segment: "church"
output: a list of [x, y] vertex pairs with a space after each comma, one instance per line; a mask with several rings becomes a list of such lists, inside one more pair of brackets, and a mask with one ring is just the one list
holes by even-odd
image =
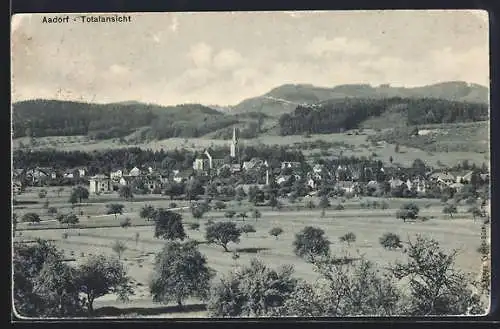
[[226, 166], [233, 172], [241, 170], [240, 159], [240, 152], [238, 142], [237, 128], [233, 128], [232, 138], [230, 143], [229, 152], [231, 163], [225, 163], [225, 159], [217, 159], [213, 158], [209, 151], [210, 150], [205, 149], [202, 156], [195, 159], [193, 163], [193, 169], [198, 172], [207, 174], [211, 172], [218, 172], [222, 168]]

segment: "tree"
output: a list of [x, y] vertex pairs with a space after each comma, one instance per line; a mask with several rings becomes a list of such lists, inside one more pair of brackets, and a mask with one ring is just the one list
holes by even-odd
[[124, 185], [119, 188], [119, 196], [125, 199], [125, 200], [129, 200], [133, 198], [133, 194], [132, 189], [130, 185]]
[[139, 241], [140, 235], [140, 233], [138, 232], [136, 232], [134, 237], [135, 241], [136, 246], [137, 245]]
[[236, 212], [232, 210], [228, 211], [225, 212], [225, 217], [229, 219], [233, 218], [236, 214]]
[[107, 214], [113, 214], [115, 217], [116, 220], [118, 214], [123, 214], [124, 205], [123, 204], [119, 204], [113, 203], [111, 204], [107, 204], [106, 206], [107, 210]]
[[312, 200], [306, 200], [306, 205], [305, 203], [306, 208], [310, 209], [314, 209], [316, 205], [314, 203]]
[[150, 205], [146, 205], [144, 206], [143, 206], [140, 212], [140, 217], [145, 219], [148, 221], [153, 220], [155, 217], [156, 211], [154, 207]]
[[213, 184], [209, 184], [206, 189], [205, 194], [212, 198], [213, 198], [217, 197], [218, 193], [219, 193], [216, 185], [212, 183]]
[[81, 204], [83, 200], [87, 200], [89, 197], [89, 193], [88, 189], [82, 186], [76, 186], [78, 187], [74, 188], [72, 193], [72, 195], [73, 193]]
[[69, 202], [71, 203], [73, 209], [75, 206], [78, 202], [78, 195], [77, 197], [76, 193], [72, 193], [69, 198]]
[[182, 217], [180, 214], [167, 210], [161, 209], [161, 208], [157, 210], [155, 218], [155, 228], [154, 237], [169, 240], [173, 240], [177, 239], [184, 240], [186, 236], [182, 222]]
[[356, 237], [354, 233], [353, 232], [349, 232], [339, 238], [340, 241], [343, 242], [347, 242], [348, 246], [350, 246], [350, 244], [356, 241]]
[[250, 224], [246, 224], [241, 227], [241, 232], [245, 233], [246, 235], [247, 237], [248, 235], [248, 233], [255, 233], [256, 231], [254, 227]]
[[380, 237], [379, 241], [383, 248], [391, 250], [399, 248], [402, 248], [402, 242], [399, 236], [399, 235], [392, 233], [386, 233]]
[[283, 229], [279, 227], [275, 227], [273, 228], [269, 231], [269, 233], [270, 235], [275, 237], [276, 240], [279, 238], [277, 237], [283, 233]]
[[68, 214], [62, 214], [58, 215], [56, 219], [58, 220], [60, 224], [66, 224], [69, 225], [67, 226], [77, 224], [79, 221], [79, 217], [72, 213]]
[[476, 294], [472, 291], [470, 278], [454, 268], [457, 253], [456, 249], [447, 254], [441, 250], [437, 241], [417, 235], [416, 240], [408, 242], [407, 253], [408, 258], [406, 262], [396, 262], [390, 270], [397, 279], [409, 280], [410, 296], [409, 315], [439, 315], [478, 314], [484, 311], [484, 307]]
[[125, 244], [122, 241], [116, 240], [112, 246], [112, 250], [118, 255], [118, 259], [121, 259], [121, 256], [123, 253], [127, 248]]
[[60, 196], [60, 194], [64, 191], [64, 187], [60, 187], [57, 189], [57, 194], [59, 198]]
[[40, 221], [40, 217], [38, 214], [31, 212], [27, 213], [25, 213], [22, 218], [23, 223], [24, 222], [35, 223], [39, 223]]
[[123, 228], [127, 228], [131, 226], [131, 219], [128, 217], [125, 218], [120, 221], [120, 226]]
[[219, 200], [215, 202], [214, 207], [215, 210], [222, 210], [226, 208], [226, 206], [225, 202]]
[[193, 217], [199, 219], [200, 217], [201, 219], [203, 215], [208, 209], [208, 204], [204, 202], [200, 202], [202, 203], [191, 204], [191, 210]]
[[257, 192], [258, 188], [255, 186], [251, 186], [248, 191], [248, 200], [249, 202], [254, 204], [255, 206], [257, 203]]
[[256, 222], [257, 220], [257, 219], [261, 218], [262, 214], [261, 213], [258, 209], [254, 209], [252, 212], [252, 215], [255, 220]]
[[476, 217], [481, 217], [483, 216], [483, 212], [477, 207], [476, 206], [468, 209], [467, 211], [472, 214], [474, 222], [476, 219]]
[[219, 245], [223, 247], [225, 252], [228, 252], [227, 245], [230, 242], [239, 243], [240, 239], [241, 231], [237, 228], [235, 223], [231, 222], [219, 222], [211, 225], [206, 228], [206, 238], [209, 243], [213, 243]]
[[38, 195], [40, 199], [44, 199], [47, 195], [47, 191], [45, 190], [40, 190], [38, 194]]
[[75, 269], [64, 263], [60, 257], [49, 257], [44, 263], [40, 272], [33, 280], [33, 293], [41, 297], [43, 301], [43, 308], [45, 308], [45, 312], [43, 312], [45, 316], [75, 316], [83, 314], [83, 303], [79, 296], [79, 288], [76, 282], [77, 273]]
[[[44, 285], [40, 280], [44, 280], [44, 278], [53, 278], [58, 275], [61, 281], [56, 281], [60, 288], [67, 288], [67, 293], [68, 300], [71, 300], [71, 287], [66, 285], [68, 282], [65, 269], [54, 268], [54, 264], [45, 267], [45, 263], [50, 261], [57, 262], [62, 260], [63, 256], [61, 252], [57, 250], [54, 244], [44, 240], [38, 239], [32, 244], [16, 244], [13, 249], [13, 257], [12, 261], [13, 275], [13, 292], [14, 306], [18, 314], [28, 317], [55, 316], [65, 314], [54, 314], [59, 312], [68, 314], [62, 309], [56, 309], [52, 307], [52, 301], [58, 297], [66, 298], [63, 294], [53, 295], [62, 291], [53, 290], [51, 295], [44, 294], [53, 287]], [[65, 305], [63, 307], [68, 310]], [[51, 275], [55, 272], [56, 275]]]
[[190, 229], [195, 230], [199, 230], [200, 224], [198, 223], [191, 223], [189, 226]]
[[328, 207], [330, 207], [330, 203], [327, 195], [323, 195], [320, 200], [319, 205], [322, 210], [321, 215], [323, 217], [325, 216], [325, 212]]
[[243, 267], [237, 271], [231, 272], [229, 276], [221, 278], [219, 282], [212, 287], [207, 305], [209, 315], [215, 317], [253, 317], [272, 316], [280, 309], [289, 298], [295, 288], [297, 281], [293, 276], [293, 267], [289, 266], [282, 266], [276, 270], [269, 267], [257, 259], [252, 259], [249, 265]]
[[248, 215], [245, 213], [247, 212], [242, 212], [238, 214], [238, 217], [242, 218], [242, 219], [244, 222], [246, 217], [247, 219]]
[[156, 255], [154, 272], [152, 280], [150, 284], [150, 292], [153, 297], [154, 302], [168, 303], [175, 300], [180, 308], [183, 302], [187, 297], [197, 297], [203, 300], [207, 298], [211, 279], [215, 274], [213, 270], [208, 267], [206, 259], [198, 250], [195, 243], [191, 242], [182, 243], [176, 242], [167, 242], [162, 251]]
[[392, 165], [393, 161], [393, 157], [391, 155], [389, 158], [389, 161]]
[[12, 213], [12, 222], [13, 232], [15, 236], [15, 232], [17, 228], [18, 220], [18, 215], [16, 213]]
[[322, 283], [317, 282], [313, 284], [303, 282], [297, 286], [295, 290], [283, 307], [281, 314], [285, 316], [309, 316], [322, 317], [327, 316], [331, 317], [348, 316], [390, 316], [401, 315], [401, 309], [400, 305], [401, 295], [392, 279], [386, 275], [381, 275], [374, 264], [364, 259], [357, 264], [346, 263], [334, 258], [327, 258], [314, 264], [314, 269], [320, 276]]
[[79, 290], [86, 295], [86, 305], [89, 313], [94, 313], [93, 304], [95, 299], [111, 293], [116, 294], [119, 300], [127, 300], [129, 295], [133, 293], [129, 278], [123, 265], [117, 258], [108, 258], [102, 255], [88, 257], [84, 263], [79, 266], [78, 271], [79, 275], [77, 281], [79, 285]]
[[327, 256], [330, 250], [329, 247], [330, 242], [324, 236], [324, 232], [322, 229], [310, 226], [307, 226], [295, 236], [295, 239], [293, 243], [294, 249], [295, 254], [300, 257], [304, 258], [307, 262], [314, 262], [317, 256]]
[[50, 207], [47, 209], [47, 213], [51, 216], [52, 216], [56, 215], [58, 211], [56, 207]]
[[406, 203], [401, 206], [401, 208], [397, 211], [396, 216], [398, 218], [403, 219], [404, 223], [407, 219], [416, 219], [418, 216], [419, 211], [419, 207], [414, 203]]
[[278, 207], [278, 202], [279, 204], [277, 197], [273, 194], [271, 194], [269, 200], [269, 205], [273, 210]]
[[450, 205], [446, 205], [443, 209], [443, 213], [448, 214], [449, 214], [452, 219], [454, 213], [457, 213], [457, 209], [456, 205], [452, 204], [448, 204]]

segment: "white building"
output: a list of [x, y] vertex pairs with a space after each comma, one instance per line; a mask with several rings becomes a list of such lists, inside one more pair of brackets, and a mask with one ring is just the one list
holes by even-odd
[[109, 178], [107, 176], [103, 175], [98, 175], [91, 177], [89, 180], [89, 193], [94, 194], [111, 191], [111, 182]]

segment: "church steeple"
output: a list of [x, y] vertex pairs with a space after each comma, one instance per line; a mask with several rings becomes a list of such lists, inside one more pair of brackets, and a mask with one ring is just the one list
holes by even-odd
[[233, 135], [230, 147], [230, 157], [232, 158], [236, 158], [237, 150], [237, 146], [238, 142], [236, 134], [236, 129], [234, 126], [233, 131]]

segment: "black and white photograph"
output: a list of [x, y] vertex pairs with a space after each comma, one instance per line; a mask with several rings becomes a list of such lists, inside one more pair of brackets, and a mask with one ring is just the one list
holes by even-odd
[[68, 13], [14, 14], [11, 21], [11, 130], [12, 316], [18, 319], [170, 319], [482, 316], [490, 312], [490, 68], [488, 11], [477, 10], [353, 10], [347, 11], [291, 11]]

